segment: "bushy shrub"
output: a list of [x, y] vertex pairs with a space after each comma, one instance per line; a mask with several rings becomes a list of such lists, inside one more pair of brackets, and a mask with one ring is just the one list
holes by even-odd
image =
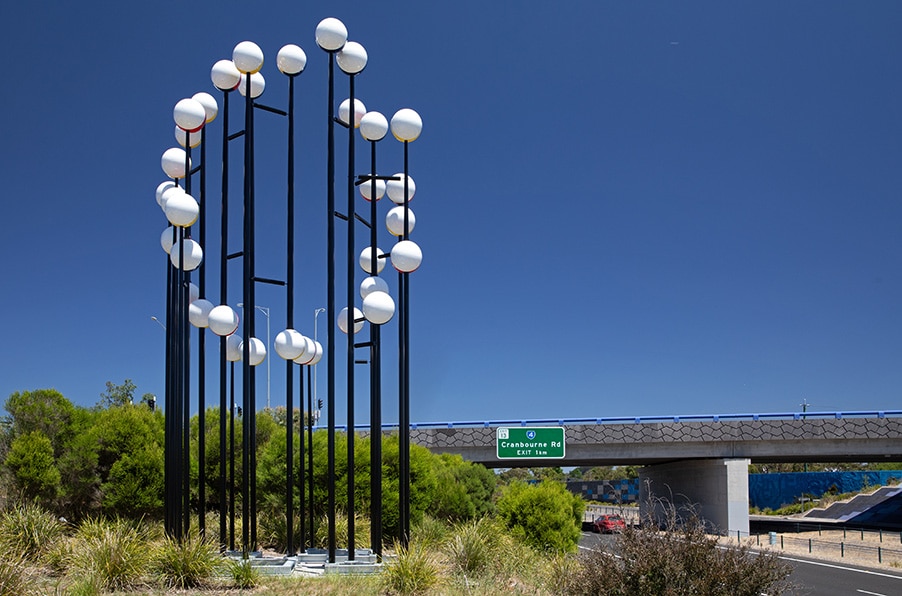
[[44, 551], [58, 540], [65, 534], [66, 528], [55, 516], [37, 505], [28, 503], [14, 507], [0, 514], [0, 548], [7, 553], [20, 553], [26, 561], [38, 562]]
[[[568, 574], [559, 585], [562, 592], [577, 595], [602, 594], [634, 596], [705, 594], [711, 596], [757, 596], [764, 593], [774, 595], [786, 593], [792, 587], [785, 581], [792, 569], [772, 553], [752, 553], [747, 546], [719, 547], [716, 538], [706, 534], [703, 521], [688, 512], [678, 512], [672, 505], [659, 503], [658, 511], [665, 511], [664, 519], [645, 519], [641, 525], [627, 527], [618, 541], [618, 556], [604, 549], [581, 554], [579, 567]], [[663, 521], [663, 529], [657, 529]]]
[[450, 532], [448, 521], [439, 520], [429, 515], [425, 515], [422, 519], [412, 527], [411, 531], [412, 539], [416, 540], [420, 545], [427, 546], [442, 544], [447, 538]]
[[[357, 516], [355, 518], [355, 548], [369, 548], [371, 544], [371, 528], [369, 519]], [[337, 511], [335, 517], [335, 523], [336, 543], [340, 545], [347, 545], [348, 541], [348, 518], [343, 512]], [[325, 515], [317, 520], [315, 528], [315, 540], [316, 544], [324, 548], [328, 545], [328, 519]]]
[[147, 529], [145, 525], [118, 519], [111, 521], [92, 519], [81, 524], [76, 533], [77, 545], [73, 553], [71, 572], [78, 577], [93, 577], [104, 590], [121, 590], [141, 583], [149, 569], [151, 558]]
[[223, 560], [215, 543], [196, 534], [192, 535], [180, 541], [170, 538], [166, 539], [155, 554], [153, 564], [154, 570], [161, 583], [168, 587], [189, 588], [204, 585], [223, 566]]
[[231, 560], [228, 564], [229, 571], [235, 586], [241, 590], [254, 588], [260, 582], [260, 573], [250, 564], [250, 560]]
[[396, 556], [387, 562], [381, 576], [383, 589], [390, 593], [406, 595], [426, 593], [438, 584], [439, 578], [439, 565], [432, 557], [427, 549], [412, 541], [406, 548], [396, 543], [395, 548]]
[[20, 554], [13, 552], [7, 552], [0, 560], [0, 596], [26, 596], [39, 593], [34, 585], [31, 570], [28, 566], [27, 560]]
[[581, 498], [571, 493], [560, 483], [548, 481], [533, 485], [520, 481], [515, 481], [503, 488], [496, 506], [497, 515], [511, 532], [514, 538], [538, 550], [557, 552], [571, 552], [576, 550], [581, 533], [581, 526], [584, 504]]

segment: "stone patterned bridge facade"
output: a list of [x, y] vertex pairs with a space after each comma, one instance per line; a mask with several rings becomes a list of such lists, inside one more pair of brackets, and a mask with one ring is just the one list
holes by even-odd
[[721, 531], [748, 532], [748, 464], [779, 462], [902, 462], [902, 417], [837, 418], [750, 419], [565, 425], [565, 458], [553, 460], [499, 460], [496, 454], [496, 426], [466, 426], [415, 428], [411, 430], [411, 441], [438, 453], [456, 453], [469, 460], [491, 467], [642, 465], [643, 488], [652, 490], [657, 495], [679, 495], [694, 506], [701, 515]]

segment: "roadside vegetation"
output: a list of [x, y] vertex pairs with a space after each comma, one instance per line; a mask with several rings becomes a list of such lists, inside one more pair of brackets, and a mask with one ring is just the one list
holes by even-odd
[[[206, 512], [207, 540], [195, 533], [178, 542], [165, 537], [162, 521], [164, 417], [149, 395], [137, 400], [135, 385], [127, 380], [121, 385], [109, 383], [93, 408], [77, 407], [56, 390], [38, 390], [11, 394], [4, 405], [8, 414], [0, 425], [0, 547], [6, 555], [0, 562], [0, 596], [42, 594], [238, 594], [259, 591], [269, 594], [594, 594], [743, 594], [738, 579], [767, 594], [781, 594], [784, 570], [767, 557], [750, 557], [744, 549], [717, 550], [698, 524], [668, 520], [668, 533], [653, 525], [627, 529], [619, 540], [621, 560], [606, 552], [577, 553], [585, 502], [565, 489], [566, 477], [635, 477], [635, 468], [576, 469], [566, 474], [559, 468], [512, 469], [499, 474], [451, 455], [435, 455], [420, 446], [411, 445], [411, 542], [404, 548], [390, 540], [398, 534], [398, 438], [389, 436], [383, 441], [383, 520], [385, 568], [377, 577], [276, 578], [261, 576], [254, 567], [219, 555], [218, 534], [219, 412], [208, 408], [203, 429], [196, 416], [191, 423], [192, 508]], [[259, 412], [256, 425], [258, 537], [264, 550], [285, 552], [284, 480], [287, 422], [284, 408]], [[314, 491], [302, 497], [315, 516], [315, 547], [326, 545], [327, 436], [314, 432]], [[369, 444], [366, 438], [355, 437], [355, 511], [369, 512]], [[339, 437], [336, 445], [336, 500], [340, 509], [348, 500], [347, 442]], [[241, 518], [241, 422], [236, 423], [235, 486], [237, 518]], [[358, 546], [370, 544], [369, 520], [359, 516], [354, 523]], [[346, 541], [348, 522], [341, 511], [336, 524], [339, 543]], [[200, 468], [206, 472], [205, 502], [200, 502], [196, 482]], [[199, 433], [205, 434], [205, 454], [197, 456]], [[293, 426], [299, 430], [305, 414], [297, 413]], [[300, 525], [300, 493], [294, 501]]]

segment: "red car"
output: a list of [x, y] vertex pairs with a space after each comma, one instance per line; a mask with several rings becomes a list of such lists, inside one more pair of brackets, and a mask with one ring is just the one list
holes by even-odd
[[593, 531], [600, 533], [618, 533], [623, 531], [626, 527], [625, 522], [621, 516], [617, 515], [611, 515], [605, 514], [597, 517], [593, 523]]

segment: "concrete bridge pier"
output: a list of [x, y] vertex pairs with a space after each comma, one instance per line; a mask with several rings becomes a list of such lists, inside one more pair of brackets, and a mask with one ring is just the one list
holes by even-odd
[[672, 504], [679, 514], [685, 512], [687, 507], [692, 507], [696, 514], [703, 519], [712, 531], [734, 535], [738, 532], [748, 535], [749, 529], [748, 472], [749, 459], [716, 459], [686, 460], [645, 466], [640, 469], [640, 513], [644, 519], [649, 512], [649, 495], [655, 498], [655, 518], [660, 520], [667, 505]]

